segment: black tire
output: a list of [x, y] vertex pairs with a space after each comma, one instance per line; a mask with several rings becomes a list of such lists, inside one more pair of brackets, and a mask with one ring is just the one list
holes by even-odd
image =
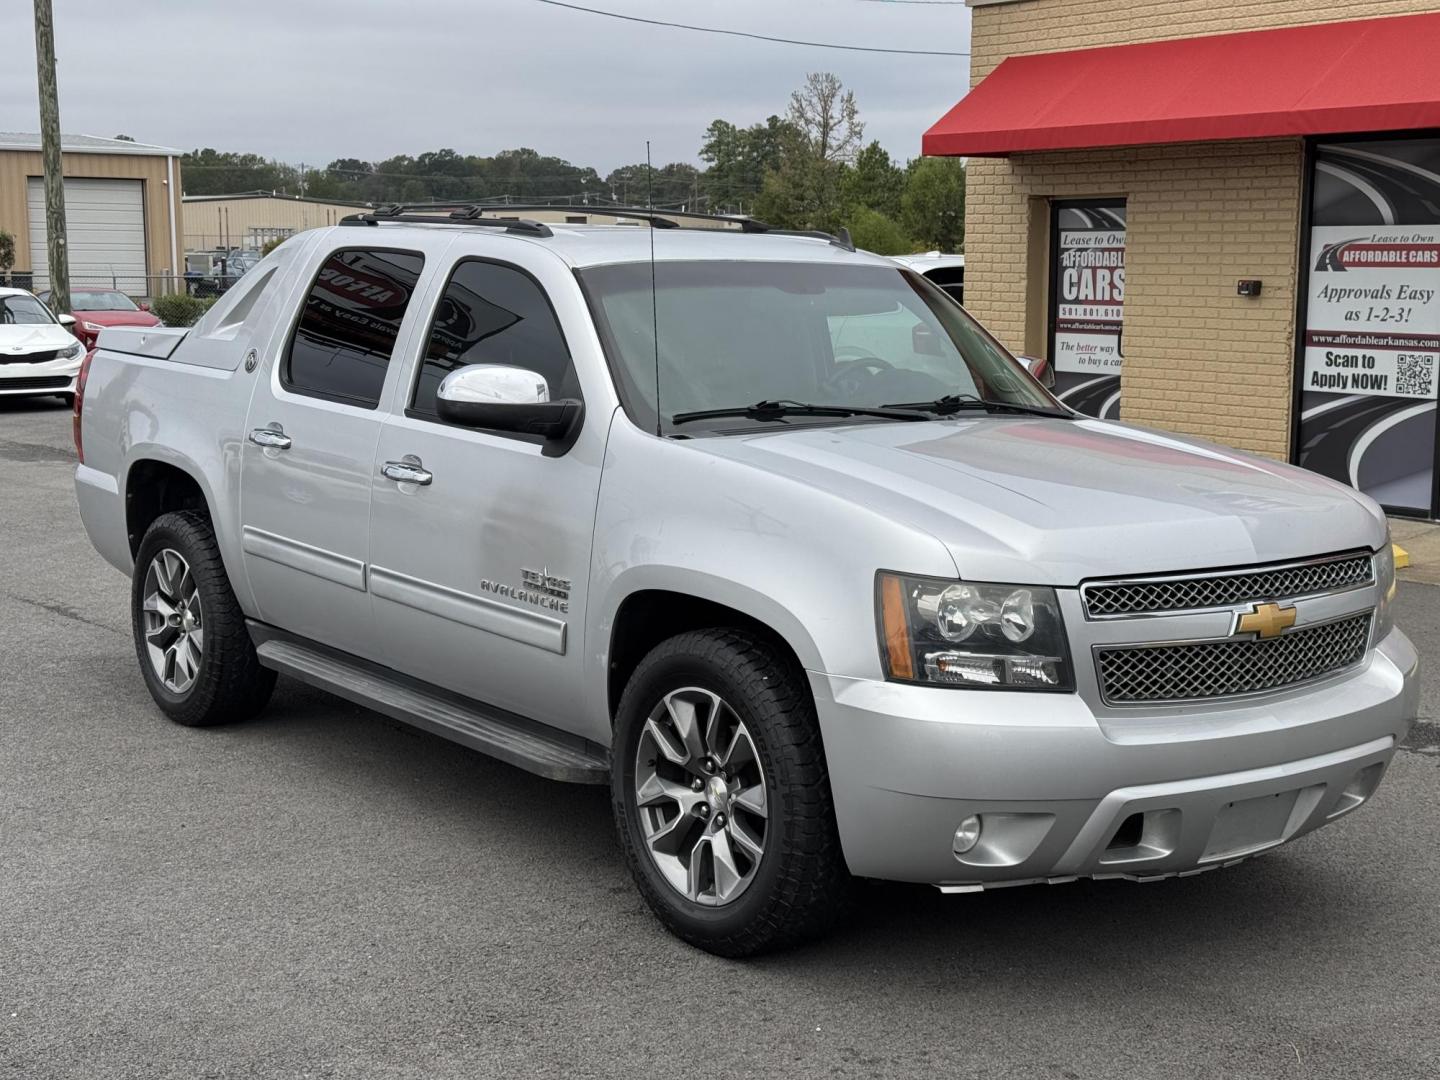
[[[640, 663], [625, 688], [618, 709], [612, 761], [612, 805], [621, 847], [636, 883], [653, 912], [670, 931], [696, 947], [721, 956], [739, 958], [787, 947], [825, 934], [849, 912], [853, 885], [841, 852], [820, 731], [812, 699], [802, 673], [790, 658], [760, 637], [730, 628], [687, 632], [661, 643]], [[698, 687], [720, 695], [746, 725], [764, 770], [770, 816], [766, 823], [765, 849], [744, 892], [723, 906], [706, 906], [689, 899], [669, 884], [652, 858], [641, 823], [635, 784], [637, 750], [646, 721], [668, 693], [683, 687]]]
[[[276, 681], [276, 673], [260, 665], [240, 607], [229, 582], [210, 521], [204, 513], [186, 511], [163, 514], [152, 523], [139, 546], [132, 578], [132, 627], [140, 669], [153, 698], [170, 719], [184, 726], [207, 726], [242, 721], [260, 712], [269, 700]], [[181, 694], [166, 687], [148, 655], [143, 607], [144, 582], [153, 558], [166, 548], [177, 552], [189, 565], [204, 614], [204, 630], [198, 670], [191, 685]]]

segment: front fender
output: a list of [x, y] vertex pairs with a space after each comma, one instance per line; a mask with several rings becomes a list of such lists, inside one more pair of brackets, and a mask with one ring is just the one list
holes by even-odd
[[807, 670], [860, 678], [882, 678], [875, 623], [874, 586], [876, 571], [889, 568], [942, 577], [956, 577], [955, 562], [941, 541], [926, 532], [812, 486], [707, 451], [703, 440], [668, 440], [640, 431], [621, 414], [612, 424], [596, 520], [586, 634], [587, 704], [605, 711], [609, 646], [615, 616], [627, 597], [649, 588], [691, 595], [733, 608], [760, 622], [785, 639]]

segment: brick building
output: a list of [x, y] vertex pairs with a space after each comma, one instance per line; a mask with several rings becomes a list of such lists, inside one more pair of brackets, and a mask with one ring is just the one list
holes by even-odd
[[1305, 465], [1360, 487], [1397, 512], [1436, 517], [1436, 368], [1440, 355], [1440, 82], [1433, 58], [1440, 47], [1440, 12], [1421, 0], [1021, 0], [966, 0], [972, 9], [971, 93], [925, 134], [925, 153], [968, 157], [966, 304], [1015, 350], [1052, 358], [1063, 397], [1082, 411], [1208, 438]]

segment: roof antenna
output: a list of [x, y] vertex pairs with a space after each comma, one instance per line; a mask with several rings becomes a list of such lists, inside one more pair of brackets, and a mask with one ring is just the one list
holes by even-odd
[[[652, 219], [649, 223], [650, 262], [652, 293], [652, 329], [654, 348], [656, 423], [657, 437], [663, 437], [663, 414], [661, 410], [660, 385], [660, 359], [658, 335], [658, 293], [656, 283], [655, 237], [655, 224]], [[647, 209], [653, 211], [653, 168], [651, 160], [651, 142], [646, 140], [646, 187]]]

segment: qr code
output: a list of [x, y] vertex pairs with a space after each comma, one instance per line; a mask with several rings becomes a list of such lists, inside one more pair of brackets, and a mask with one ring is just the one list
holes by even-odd
[[1396, 394], [1400, 396], [1433, 397], [1434, 357], [1427, 354], [1410, 354], [1402, 353], [1397, 355], [1397, 369]]

